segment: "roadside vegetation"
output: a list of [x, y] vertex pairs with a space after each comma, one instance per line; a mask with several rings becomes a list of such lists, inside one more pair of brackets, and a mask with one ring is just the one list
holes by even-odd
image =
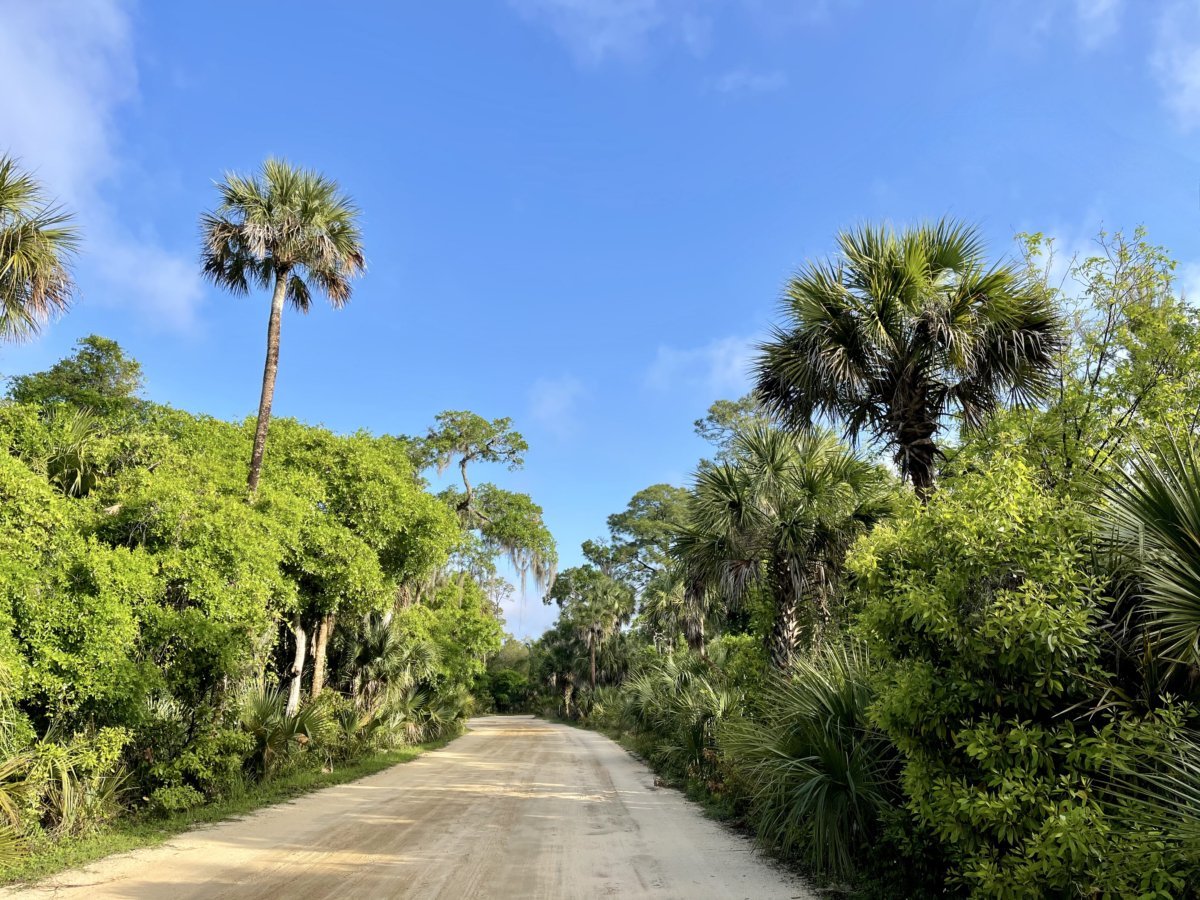
[[1062, 260], [1042, 235], [1021, 235], [1010, 259], [991, 256], [972, 227], [946, 221], [912, 228], [866, 227], [839, 236], [837, 253], [807, 265], [786, 285], [777, 326], [758, 353], [753, 394], [715, 403], [695, 431], [713, 445], [688, 487], [649, 486], [608, 519], [606, 537], [584, 544], [585, 565], [563, 571], [545, 600], [558, 606], [558, 621], [530, 650], [528, 707], [615, 733], [667, 777], [754, 832], [766, 849], [801, 866], [822, 884], [876, 897], [1189, 897], [1200, 883], [1200, 689], [1200, 460], [1200, 316], [1179, 294], [1171, 258], [1142, 232], [1098, 235], [1093, 256]]
[[[141, 366], [110, 339], [91, 334], [48, 370], [11, 378], [0, 408], [0, 875], [23, 878], [85, 859], [411, 758], [415, 748], [455, 736], [475, 707], [472, 691], [504, 639], [499, 603], [511, 588], [500, 576], [499, 560], [547, 587], [558, 557], [538, 506], [526, 495], [471, 480], [481, 461], [521, 467], [528, 446], [507, 419], [488, 420], [467, 411], [443, 412], [423, 436], [340, 434], [270, 414], [274, 384], [280, 369], [279, 331], [285, 303], [303, 313], [317, 294], [342, 307], [364, 265], [355, 205], [329, 179], [272, 159], [257, 176], [226, 175], [216, 210], [203, 216], [202, 270], [233, 293], [270, 288], [271, 308], [267, 360], [256, 418], [229, 423], [143, 400]], [[0, 159], [0, 338], [25, 339], [68, 310], [73, 294], [70, 272], [78, 234], [15, 161]], [[456, 464], [464, 487], [434, 492], [425, 473]]]
[[[144, 400], [140, 366], [114, 340], [91, 334], [48, 370], [10, 378], [0, 410], [0, 874], [28, 877], [410, 758], [420, 746], [453, 738], [472, 711], [537, 711], [614, 733], [661, 771], [829, 886], [873, 897], [1193, 897], [1200, 875], [1200, 315], [1178, 293], [1174, 261], [1143, 232], [1098, 235], [1093, 255], [1064, 260], [1041, 234], [1018, 235], [1016, 253], [995, 255], [970, 225], [865, 226], [839, 235], [835, 254], [806, 264], [786, 285], [776, 328], [758, 349], [751, 395], [716, 401], [695, 429], [712, 447], [687, 486], [649, 485], [607, 520], [607, 535], [582, 545], [583, 564], [558, 573], [556, 547], [533, 498], [479, 479], [479, 467], [520, 469], [529, 447], [509, 421], [448, 409], [421, 435], [340, 434], [271, 414], [277, 379], [288, 377], [280, 323], [320, 299], [345, 307], [366, 263], [357, 205], [327, 176], [272, 159], [255, 175], [226, 174], [201, 225], [200, 270], [229, 293], [270, 296], [266, 355], [256, 417], [229, 423]], [[17, 161], [0, 157], [0, 341], [27, 340], [70, 309], [78, 231]], [[535, 643], [504, 639], [502, 563], [557, 607], [556, 623]], [[449, 486], [435, 492], [429, 473], [450, 471]]]

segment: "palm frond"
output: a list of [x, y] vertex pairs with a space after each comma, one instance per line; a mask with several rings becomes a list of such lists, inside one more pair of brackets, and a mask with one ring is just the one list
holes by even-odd
[[31, 175], [20, 169], [15, 158], [0, 155], [0, 340], [24, 340], [34, 337], [44, 324], [68, 309], [75, 289], [69, 266], [78, 247], [79, 237], [69, 214], [51, 203]]

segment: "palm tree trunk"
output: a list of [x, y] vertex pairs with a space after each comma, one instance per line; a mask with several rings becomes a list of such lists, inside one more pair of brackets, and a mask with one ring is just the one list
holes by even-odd
[[286, 711], [287, 715], [293, 715], [297, 712], [300, 702], [303, 670], [307, 643], [307, 635], [303, 627], [300, 614], [298, 611], [293, 619], [292, 628], [295, 639], [295, 651], [293, 665], [291, 671], [291, 680]]
[[323, 617], [318, 628], [313, 651], [314, 661], [311, 695], [314, 698], [318, 697], [324, 687], [326, 670], [327, 646], [335, 625], [335, 614], [330, 614]]
[[278, 367], [281, 320], [287, 286], [288, 274], [287, 269], [277, 270], [267, 334], [267, 349], [255, 436], [247, 483], [249, 497], [253, 501], [258, 488], [270, 419]]
[[777, 668], [783, 670], [788, 668], [802, 639], [802, 624], [799, 605], [793, 598], [778, 604], [770, 638], [770, 656], [772, 664]]
[[802, 638], [803, 626], [799, 596], [788, 559], [779, 557], [772, 561], [772, 585], [775, 604], [775, 614], [768, 640], [768, 651], [773, 666], [782, 670], [789, 667]]
[[915, 492], [922, 503], [927, 503], [934, 492], [935, 486], [936, 464], [940, 452], [934, 439], [936, 432], [934, 426], [926, 422], [918, 422], [901, 426], [896, 433], [897, 450], [896, 461], [900, 469], [902, 477], [906, 477], [912, 482]]
[[593, 692], [596, 687], [596, 646], [594, 638], [590, 643], [589, 653], [590, 657], [590, 685]]

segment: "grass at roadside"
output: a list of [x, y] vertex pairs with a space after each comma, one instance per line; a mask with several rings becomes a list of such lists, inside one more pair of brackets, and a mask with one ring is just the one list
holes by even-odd
[[315, 770], [299, 770], [254, 786], [243, 795], [166, 816], [132, 815], [120, 819], [91, 834], [34, 848], [33, 852], [14, 866], [0, 872], [0, 884], [32, 882], [64, 870], [81, 866], [106, 856], [160, 844], [173, 836], [199, 825], [214, 823], [238, 817], [319, 789], [352, 781], [412, 760], [427, 751], [443, 747], [456, 737], [451, 736], [434, 742], [375, 753], [326, 772]]

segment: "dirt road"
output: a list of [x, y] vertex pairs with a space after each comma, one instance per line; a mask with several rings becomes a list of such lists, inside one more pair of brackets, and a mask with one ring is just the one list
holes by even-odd
[[160, 847], [112, 857], [57, 877], [34, 888], [0, 893], [8, 898], [121, 898], [185, 900], [220, 898], [306, 900], [325, 898], [676, 898], [683, 900], [813, 898], [803, 885], [754, 852], [749, 842], [707, 819], [676, 791], [655, 787], [652, 773], [604, 736], [526, 717], [489, 717], [472, 720], [470, 731], [446, 748], [359, 781], [313, 793], [242, 819], [183, 834]]

